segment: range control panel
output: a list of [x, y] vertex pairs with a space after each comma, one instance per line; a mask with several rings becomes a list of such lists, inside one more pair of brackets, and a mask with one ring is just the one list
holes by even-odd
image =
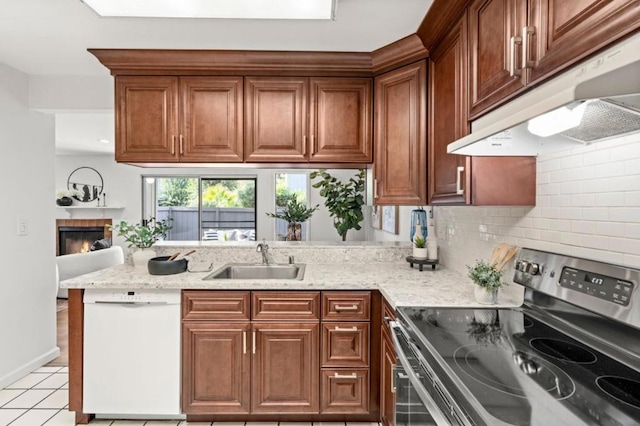
[[630, 298], [633, 288], [633, 283], [623, 280], [570, 267], [564, 267], [560, 276], [559, 285], [563, 287], [568, 288], [621, 305], [626, 306], [629, 304]]
[[515, 261], [513, 281], [535, 291], [572, 304], [634, 327], [640, 330], [640, 273], [639, 269], [560, 254], [525, 248], [521, 248]]

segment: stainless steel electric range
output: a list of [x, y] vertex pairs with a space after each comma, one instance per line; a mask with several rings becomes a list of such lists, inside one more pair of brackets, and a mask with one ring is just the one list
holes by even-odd
[[401, 307], [397, 309], [398, 320], [391, 322], [393, 338], [399, 361], [395, 375], [397, 425], [601, 425], [639, 425], [640, 419], [640, 270], [528, 249], [521, 249], [515, 264], [514, 281], [526, 287], [525, 303], [519, 308], [485, 308], [473, 309], [451, 308]]

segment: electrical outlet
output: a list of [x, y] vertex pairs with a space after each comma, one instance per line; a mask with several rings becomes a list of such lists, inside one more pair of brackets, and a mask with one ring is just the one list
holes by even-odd
[[26, 219], [18, 219], [17, 224], [17, 235], [20, 236], [27, 236], [28, 234], [28, 223]]

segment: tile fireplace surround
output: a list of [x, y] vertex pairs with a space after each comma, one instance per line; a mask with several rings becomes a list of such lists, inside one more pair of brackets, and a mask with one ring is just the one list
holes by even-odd
[[76, 228], [81, 231], [83, 227], [87, 229], [96, 228], [103, 228], [104, 232], [104, 238], [111, 239], [112, 237], [112, 231], [106, 226], [112, 224], [112, 219], [56, 219], [56, 255], [60, 255], [59, 250], [60, 252], [60, 228], [67, 228], [65, 227]]

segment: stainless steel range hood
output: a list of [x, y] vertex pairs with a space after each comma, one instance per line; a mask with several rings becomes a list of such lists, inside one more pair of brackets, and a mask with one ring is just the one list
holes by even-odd
[[[472, 122], [472, 133], [448, 145], [447, 152], [456, 154], [480, 156], [534, 156], [631, 134], [640, 141], [640, 33], [622, 42], [484, 116]], [[528, 129], [529, 120], [561, 107], [571, 110], [580, 106], [583, 113], [579, 126], [551, 136], [543, 137], [532, 134]]]

